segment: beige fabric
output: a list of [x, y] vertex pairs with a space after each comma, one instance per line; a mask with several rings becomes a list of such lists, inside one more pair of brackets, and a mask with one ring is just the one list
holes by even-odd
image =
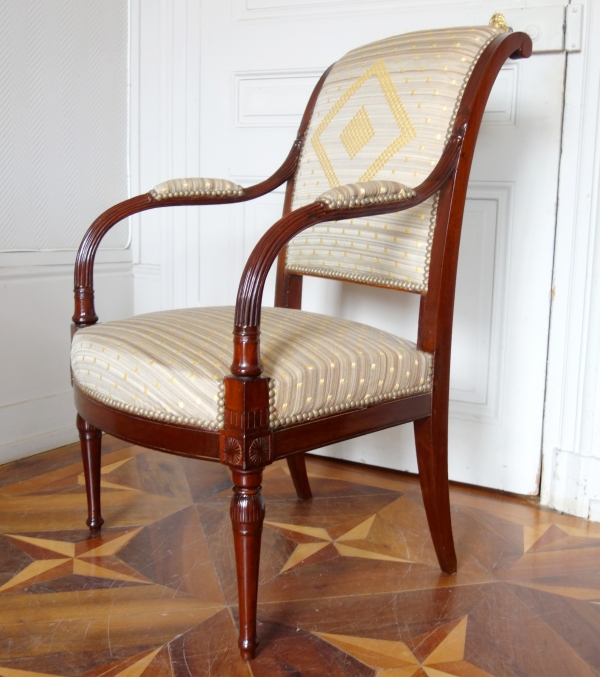
[[[73, 338], [71, 361], [74, 379], [88, 394], [114, 407], [128, 410], [143, 416], [214, 429], [220, 428], [223, 418], [223, 382], [232, 361], [232, 334], [234, 310], [231, 306], [170, 311], [142, 315], [122, 321], [99, 324], [79, 330]], [[347, 409], [430, 390], [432, 373], [432, 355], [417, 350], [413, 344], [380, 330], [353, 322], [297, 310], [263, 308], [261, 347], [265, 375], [271, 378], [275, 391], [271, 417], [273, 428]]]
[[153, 188], [150, 192], [155, 199], [170, 198], [179, 196], [198, 195], [219, 196], [238, 195], [242, 196], [244, 191], [243, 187], [230, 181], [222, 179], [204, 178], [185, 178], [183, 179], [172, 179], [159, 184]]
[[331, 208], [347, 208], [391, 201], [401, 201], [414, 196], [415, 192], [410, 188], [394, 181], [370, 181], [344, 185], [328, 190], [316, 199], [323, 202]]
[[[295, 185], [292, 208], [296, 209], [313, 201], [326, 190], [342, 185], [377, 180], [395, 181], [413, 187], [425, 180], [439, 159], [451, 130], [458, 104], [475, 63], [487, 44], [503, 31], [493, 27], [465, 27], [408, 34], [373, 43], [350, 52], [334, 65], [319, 95], [308, 130]], [[404, 212], [366, 219], [354, 219], [318, 225], [304, 231], [289, 244], [287, 255], [287, 270], [343, 279], [353, 279], [358, 275], [367, 282], [418, 291], [427, 291], [429, 259], [438, 197], [433, 197], [422, 204]]]

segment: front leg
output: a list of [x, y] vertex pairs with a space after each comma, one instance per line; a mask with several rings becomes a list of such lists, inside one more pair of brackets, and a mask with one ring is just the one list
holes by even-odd
[[262, 469], [247, 472], [233, 470], [234, 494], [231, 502], [230, 513], [233, 530], [236, 561], [239, 605], [240, 631], [238, 642], [243, 660], [249, 660], [254, 658], [258, 642], [256, 630], [257, 600], [261, 539], [265, 508], [264, 501], [261, 493]]
[[233, 531], [237, 573], [240, 625], [239, 646], [243, 660], [254, 659], [257, 644], [256, 627], [257, 597], [261, 538], [265, 509], [260, 487], [264, 467], [273, 462], [273, 442], [269, 422], [269, 401], [272, 388], [267, 378], [243, 379], [228, 376], [224, 383], [224, 422], [220, 437], [220, 461], [230, 468], [234, 485], [230, 513]]

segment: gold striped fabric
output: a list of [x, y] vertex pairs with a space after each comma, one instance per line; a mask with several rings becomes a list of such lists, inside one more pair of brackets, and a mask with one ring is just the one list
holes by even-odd
[[[328, 190], [349, 184], [375, 180], [394, 181], [413, 188], [424, 181], [439, 159], [451, 130], [458, 104], [469, 76], [482, 51], [492, 39], [504, 31], [497, 28], [486, 26], [458, 28], [412, 33], [376, 42], [350, 52], [334, 65], [319, 95], [309, 127], [294, 188], [293, 209], [306, 205]], [[410, 210], [367, 219], [353, 219], [317, 225], [306, 230], [291, 242], [287, 251], [287, 270], [294, 272], [343, 279], [358, 279], [365, 282], [422, 292], [427, 290], [429, 262], [437, 204], [437, 196]]]
[[[223, 420], [223, 378], [231, 372], [234, 307], [219, 307], [168, 311], [142, 315], [126, 320], [100, 324], [79, 330], [73, 338], [71, 361], [75, 382], [89, 395], [113, 407], [129, 411], [145, 417], [218, 430]], [[414, 344], [377, 329], [350, 321], [292, 309], [263, 308], [261, 346], [265, 375], [271, 379], [276, 393], [270, 423], [274, 427], [431, 390], [432, 355], [417, 350]]]
[[181, 179], [172, 179], [159, 184], [153, 188], [150, 192], [153, 197], [158, 200], [165, 198], [194, 195], [201, 196], [216, 196], [243, 195], [244, 189], [239, 185], [225, 179], [203, 178], [185, 178]]
[[316, 199], [323, 202], [331, 208], [348, 208], [393, 201], [401, 201], [415, 196], [415, 192], [411, 189], [394, 181], [370, 181], [344, 185], [328, 190]]

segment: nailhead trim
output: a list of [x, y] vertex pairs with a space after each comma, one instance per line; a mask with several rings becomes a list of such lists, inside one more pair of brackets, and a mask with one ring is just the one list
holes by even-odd
[[[82, 384], [78, 383], [78, 387], [93, 399], [105, 405], [140, 417], [163, 422], [168, 422], [200, 428], [214, 430], [218, 430], [222, 428], [224, 420], [218, 421], [220, 413], [217, 417], [217, 421], [208, 421], [197, 418], [180, 416], [157, 410], [149, 410], [141, 408], [115, 400], [112, 396], [101, 395], [94, 390]], [[219, 412], [223, 409], [224, 385], [220, 383], [219, 396]]]
[[[278, 417], [275, 405], [276, 395], [276, 385], [275, 380], [269, 379], [269, 410], [270, 428], [275, 429], [352, 409], [362, 408], [369, 405], [431, 391], [433, 375], [433, 361], [430, 362], [426, 384], [394, 391], [373, 397], [367, 396], [361, 400], [353, 401], [319, 409], [287, 417]], [[99, 394], [93, 389], [78, 383], [78, 387], [93, 399], [109, 407], [127, 412], [143, 418], [164, 422], [168, 422], [212, 430], [219, 430], [223, 428], [225, 407], [224, 398], [225, 390], [224, 383], [219, 384], [218, 414], [216, 420], [208, 421], [191, 417], [183, 417], [157, 410], [153, 411], [136, 407], [116, 400], [111, 395], [107, 396]]]
[[216, 197], [241, 196], [245, 193], [243, 187], [237, 184], [221, 179], [190, 178], [186, 179], [173, 179], [159, 184], [152, 189], [150, 193], [155, 200], [159, 200], [168, 198], [188, 196], [205, 196]]
[[453, 112], [451, 117], [449, 123], [445, 139], [446, 143], [447, 143], [452, 135], [454, 125], [462, 100], [469, 79], [482, 54], [487, 47], [500, 33], [491, 36], [483, 45], [471, 63], [464, 78], [458, 94]]
[[416, 191], [397, 182], [387, 181], [373, 181], [371, 182], [359, 182], [328, 190], [318, 197], [316, 201], [322, 203], [331, 209], [343, 209], [364, 206], [372, 204], [402, 201], [416, 196]]
[[330, 407], [325, 407], [298, 415], [277, 418], [275, 413], [271, 414], [270, 428], [274, 429], [291, 425], [352, 409], [355, 409], [420, 393], [429, 392], [432, 390], [433, 373], [433, 360], [431, 360], [426, 383], [421, 385], [394, 391], [373, 397], [367, 396], [364, 399], [340, 404]]

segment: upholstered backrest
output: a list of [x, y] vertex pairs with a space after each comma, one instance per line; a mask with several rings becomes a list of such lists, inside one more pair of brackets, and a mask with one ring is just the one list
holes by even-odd
[[[439, 159], [450, 134], [459, 103], [470, 74], [480, 55], [491, 40], [503, 31], [484, 26], [411, 33], [373, 43], [350, 52], [333, 66], [318, 97], [308, 130], [295, 182], [292, 209], [306, 205], [330, 188], [359, 181], [390, 180], [414, 187], [426, 178]], [[422, 292], [427, 290], [429, 260], [438, 199], [434, 197], [407, 211], [365, 219], [359, 218], [323, 224], [307, 229], [288, 245], [286, 269], [291, 272], [354, 280]]]

